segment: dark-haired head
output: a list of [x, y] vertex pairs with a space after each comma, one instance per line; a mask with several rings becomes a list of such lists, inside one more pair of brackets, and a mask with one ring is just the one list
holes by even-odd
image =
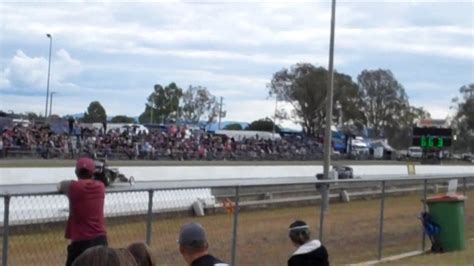
[[151, 250], [146, 244], [141, 242], [136, 242], [138, 243], [133, 243], [128, 246], [127, 248], [133, 256], [138, 265], [139, 266], [152, 266], [156, 265], [156, 261], [154, 255], [153, 255]]
[[289, 236], [291, 240], [294, 244], [299, 246], [304, 244], [310, 240], [310, 231], [308, 226], [305, 222], [300, 220], [295, 220], [289, 227]]
[[85, 251], [74, 261], [73, 266], [138, 266], [132, 254], [126, 249], [113, 249], [108, 247], [102, 246], [96, 246], [90, 248]]

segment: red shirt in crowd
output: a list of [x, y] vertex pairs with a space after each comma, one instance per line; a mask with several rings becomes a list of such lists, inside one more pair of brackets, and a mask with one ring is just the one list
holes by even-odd
[[77, 181], [73, 181], [70, 183], [67, 195], [68, 195], [70, 208], [69, 217], [66, 228], [65, 237], [74, 241], [87, 240], [106, 235], [104, 211], [105, 187], [103, 183], [99, 181], [91, 179], [80, 179]]

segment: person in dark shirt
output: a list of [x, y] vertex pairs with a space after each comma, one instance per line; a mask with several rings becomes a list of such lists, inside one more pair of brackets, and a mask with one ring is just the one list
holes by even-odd
[[181, 227], [178, 243], [179, 243], [179, 250], [184, 259], [189, 266], [225, 266], [229, 265], [219, 259], [209, 254], [208, 250], [209, 246], [207, 240], [206, 233], [204, 229], [200, 224], [196, 223], [188, 223]]
[[289, 236], [292, 242], [297, 248], [288, 261], [288, 266], [329, 266], [328, 253], [326, 249], [319, 240], [310, 240], [310, 231], [308, 225], [304, 221], [298, 220], [289, 225]]
[[69, 215], [64, 236], [71, 241], [67, 248], [67, 257], [66, 266], [70, 266], [78, 256], [82, 254], [87, 249], [91, 247], [100, 245], [107, 246], [107, 242], [104, 213], [105, 185], [100, 181], [93, 179], [95, 164], [93, 160], [86, 157], [81, 157], [76, 163], [75, 173], [79, 180], [72, 180], [62, 181], [58, 186], [58, 191], [66, 195], [69, 201]]

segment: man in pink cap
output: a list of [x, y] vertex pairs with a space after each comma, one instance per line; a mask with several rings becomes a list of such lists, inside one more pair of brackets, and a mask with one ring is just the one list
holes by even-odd
[[102, 182], [94, 179], [93, 176], [95, 169], [95, 164], [93, 160], [87, 157], [83, 157], [77, 160], [75, 172], [78, 180], [72, 180], [62, 181], [58, 186], [59, 192], [65, 194], [69, 200], [69, 216], [66, 227], [65, 233], [65, 237], [71, 241], [66, 250], [68, 254], [66, 266], [70, 266], [78, 256], [88, 248], [94, 246], [102, 245], [107, 246], [107, 241], [104, 214], [104, 209], [105, 187]]

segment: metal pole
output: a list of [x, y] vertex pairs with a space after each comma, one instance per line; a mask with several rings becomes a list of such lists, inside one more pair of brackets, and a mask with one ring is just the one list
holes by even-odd
[[153, 190], [149, 190], [148, 198], [148, 208], [146, 228], [146, 244], [149, 245], [151, 244], [152, 224], [153, 212], [153, 196], [154, 192]]
[[56, 92], [52, 92], [54, 91], [50, 92], [50, 101], [49, 105], [50, 103], [49, 110], [49, 116], [53, 115], [52, 114], [52, 107], [53, 99], [53, 95], [57, 93]]
[[[322, 243], [323, 241], [323, 232], [324, 232], [323, 228], [324, 224], [325, 208], [323, 201], [324, 196], [325, 197], [324, 193], [325, 194], [323, 190], [321, 192], [321, 198], [320, 215], [319, 233], [319, 239]], [[325, 186], [325, 184], [321, 185], [324, 186]]]
[[[329, 60], [328, 75], [329, 85], [327, 94], [326, 111], [326, 125], [324, 145], [324, 162], [323, 179], [329, 179], [329, 169], [331, 162], [331, 154], [332, 150], [331, 139], [332, 110], [333, 106], [333, 90], [334, 84], [333, 71], [334, 45], [335, 23], [335, 15], [336, 1], [332, 0], [331, 19], [330, 42]], [[329, 198], [327, 193], [322, 193], [321, 203], [320, 224], [320, 236], [321, 242], [323, 235], [323, 229], [324, 213], [328, 204]]]
[[277, 111], [278, 97], [279, 96], [275, 95], [275, 106], [274, 115], [273, 126], [272, 133], [275, 134], [276, 126], [276, 121]]
[[221, 128], [221, 120], [222, 110], [223, 98], [221, 95], [220, 100], [219, 115], [218, 126], [218, 130], [222, 129]]
[[49, 117], [48, 116], [48, 106], [49, 90], [50, 76], [51, 60], [52, 42], [52, 35], [50, 34], [46, 34], [46, 36], [50, 39], [49, 56], [48, 70], [47, 83], [46, 99], [45, 108], [45, 118]]
[[382, 185], [381, 204], [380, 216], [379, 227], [379, 232], [378, 251], [378, 260], [381, 260], [382, 258], [383, 240], [383, 236], [384, 218], [384, 211], [385, 191], [385, 181], [382, 181]]
[[238, 222], [239, 214], [239, 204], [240, 198], [239, 193], [240, 187], [238, 186], [236, 187], [235, 188], [235, 204], [233, 220], [232, 242], [232, 246], [231, 263], [232, 266], [236, 265], [236, 261], [237, 243]]
[[[425, 179], [423, 183], [423, 212], [425, 212], [427, 211], [426, 207], [427, 189], [427, 179]], [[422, 250], [424, 253], [426, 246], [426, 237], [424, 232], [424, 228], [422, 226]]]
[[3, 237], [2, 258], [2, 264], [3, 266], [7, 266], [8, 264], [8, 251], [9, 223], [9, 213], [10, 201], [10, 197], [11, 196], [8, 195], [4, 196], [4, 214], [3, 233]]

